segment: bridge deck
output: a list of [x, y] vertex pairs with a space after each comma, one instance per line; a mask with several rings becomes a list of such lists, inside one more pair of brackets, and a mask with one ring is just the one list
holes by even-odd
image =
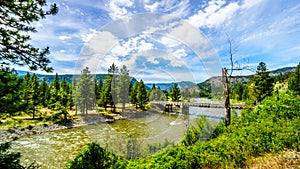
[[[184, 102], [177, 102], [161, 101], [154, 101], [150, 102], [153, 104], [157, 104], [169, 106], [171, 105], [176, 106], [180, 106], [181, 108], [184, 104], [186, 106], [199, 107], [203, 107], [220, 108], [224, 108], [224, 104], [218, 103], [200, 103]], [[245, 105], [243, 104], [231, 104], [231, 107], [235, 109], [241, 109], [245, 108]]]

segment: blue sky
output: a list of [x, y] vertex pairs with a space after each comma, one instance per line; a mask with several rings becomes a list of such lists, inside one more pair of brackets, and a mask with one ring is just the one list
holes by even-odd
[[[238, 61], [240, 67], [246, 66], [255, 69], [260, 61], [266, 62], [267, 67], [271, 70], [287, 66], [296, 66], [300, 61], [300, 4], [298, 0], [236, 0], [232, 1], [220, 0], [203, 0], [178, 1], [168, 0], [162, 1], [140, 0], [116, 0], [112, 1], [90, 0], [57, 0], [48, 2], [48, 4], [56, 2], [59, 7], [59, 13], [54, 16], [50, 16], [34, 24], [39, 32], [31, 34], [33, 45], [40, 47], [49, 46], [51, 51], [50, 58], [52, 67], [59, 73], [79, 73], [86, 65], [95, 73], [105, 73], [108, 67], [113, 61], [120, 67], [124, 64], [129, 68], [130, 74], [147, 82], [162, 82], [187, 80], [195, 82], [200, 82], [211, 76], [220, 75], [221, 67], [229, 67], [227, 34], [231, 37], [235, 50], [234, 61]], [[236, 75], [248, 74], [252, 72], [246, 70], [237, 72]]]

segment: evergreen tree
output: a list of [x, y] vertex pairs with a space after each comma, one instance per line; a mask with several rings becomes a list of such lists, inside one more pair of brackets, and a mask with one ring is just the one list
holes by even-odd
[[167, 90], [163, 90], [163, 96], [165, 99], [165, 101], [167, 101], [169, 97], [169, 94]]
[[47, 107], [48, 100], [50, 96], [49, 86], [48, 85], [45, 79], [43, 79], [41, 84], [40, 87], [40, 93], [41, 91], [40, 95], [41, 103], [43, 107]]
[[130, 93], [130, 100], [131, 104], [134, 104], [137, 110], [138, 102], [137, 96], [139, 83], [140, 82], [136, 81], [133, 86]]
[[295, 72], [292, 73], [288, 81], [288, 89], [294, 92], [295, 94], [300, 95], [300, 63], [299, 63], [296, 68]]
[[67, 106], [69, 97], [68, 96], [68, 86], [65, 78], [64, 77], [60, 84], [59, 91], [59, 98], [61, 106], [65, 107], [66, 108]]
[[80, 105], [77, 106], [80, 106], [82, 113], [88, 114], [87, 113], [89, 108], [90, 110], [95, 104], [95, 97], [94, 80], [92, 76], [90, 74], [88, 67], [87, 67], [81, 71], [81, 74], [79, 78], [78, 83], [76, 87], [76, 97], [78, 97], [78, 101], [75, 103]]
[[151, 90], [149, 94], [149, 100], [152, 101], [157, 101], [158, 99], [157, 95], [156, 88], [155, 84], [153, 82]]
[[138, 85], [137, 92], [136, 98], [137, 96], [137, 102], [140, 108], [143, 109], [144, 109], [148, 101], [146, 86], [145, 86], [143, 81], [141, 79]]
[[119, 71], [119, 69], [114, 63], [109, 67], [108, 72], [108, 73], [111, 79], [111, 83], [110, 90], [112, 98], [111, 103], [111, 108], [113, 108], [113, 112], [117, 111], [116, 110], [116, 105], [118, 102], [118, 93], [117, 82], [117, 78]]
[[59, 80], [58, 73], [56, 73], [55, 76], [54, 80], [52, 84], [55, 88], [58, 92], [60, 88]]
[[18, 152], [13, 152], [9, 151], [10, 146], [11, 148], [11, 143], [9, 142], [5, 142], [7, 143], [0, 143], [0, 168], [3, 169], [20, 169], [23, 167], [20, 164], [20, 160], [21, 154]]
[[50, 86], [50, 96], [48, 107], [52, 109], [56, 107], [56, 103], [57, 105], [60, 101], [60, 97], [59, 93], [60, 91], [60, 87], [59, 80], [57, 72], [52, 83]]
[[106, 112], [107, 108], [107, 104], [108, 104], [112, 105], [113, 103], [111, 91], [111, 85], [112, 79], [109, 75], [106, 80], [104, 82], [102, 89], [100, 100], [100, 105], [103, 106], [104, 106]]
[[149, 100], [152, 101], [161, 101], [166, 99], [164, 94], [163, 91], [161, 91], [160, 87], [157, 87], [156, 89], [155, 84], [154, 85], [153, 83], [152, 88], [149, 95]]
[[118, 98], [120, 103], [122, 103], [122, 112], [124, 112], [125, 108], [125, 104], [129, 102], [129, 94], [130, 80], [129, 71], [125, 65], [122, 65], [124, 66], [120, 69], [120, 73], [117, 77], [118, 89]]
[[77, 92], [77, 87], [78, 89], [77, 85], [77, 81], [74, 76], [72, 83], [72, 99], [75, 106], [75, 115], [77, 115], [78, 111], [78, 105], [82, 104], [81, 103], [81, 101], [80, 92]]
[[231, 97], [237, 100], [241, 101], [243, 98], [244, 87], [243, 84], [239, 83], [237, 83], [233, 90]]
[[70, 110], [71, 110], [74, 105], [73, 94], [73, 89], [72, 91], [73, 87], [73, 82], [72, 84], [68, 84], [67, 88], [68, 100], [67, 106], [68, 106]]
[[33, 74], [30, 79], [29, 84], [30, 82], [29, 94], [27, 108], [26, 106], [25, 112], [29, 114], [32, 114], [32, 118], [35, 119], [36, 112], [38, 108], [36, 107], [40, 105], [40, 91], [39, 82], [37, 76], [34, 74]]
[[20, 0], [16, 1], [1, 1], [0, 20], [0, 47], [1, 45], [0, 55], [1, 65], [7, 65], [14, 64], [22, 66], [27, 64], [31, 70], [42, 69], [46, 71], [50, 71], [53, 69], [47, 66], [50, 62], [48, 58], [45, 56], [49, 54], [49, 48], [42, 49], [36, 48], [26, 42], [30, 39], [29, 32], [36, 32], [36, 30], [33, 26], [29, 25], [34, 22], [38, 21], [43, 18], [47, 15], [55, 15], [58, 11], [56, 4], [51, 5], [50, 9], [45, 12], [46, 0]]
[[258, 66], [257, 67], [256, 73], [249, 81], [249, 93], [255, 101], [255, 103], [259, 102], [265, 98], [266, 96], [270, 96], [272, 92], [273, 88], [272, 80], [270, 76], [269, 77], [269, 73], [267, 70], [266, 66], [264, 62], [260, 62]]
[[180, 90], [177, 83], [176, 82], [173, 86], [173, 87], [170, 92], [170, 97], [172, 101], [180, 101], [181, 95]]
[[166, 101], [167, 99], [167, 95], [166, 97], [165, 92], [160, 89], [160, 87], [159, 87], [155, 90], [159, 91], [157, 93], [157, 97], [158, 97], [160, 101]]
[[15, 73], [7, 68], [3, 68], [1, 69], [0, 70], [0, 113], [7, 113], [12, 114], [20, 110], [21, 108], [21, 99], [19, 96], [19, 89], [21, 86], [21, 82], [16, 73]]
[[95, 92], [96, 100], [98, 101], [100, 98], [103, 85], [103, 83], [101, 79], [100, 80], [96, 80], [96, 77], [95, 80]]

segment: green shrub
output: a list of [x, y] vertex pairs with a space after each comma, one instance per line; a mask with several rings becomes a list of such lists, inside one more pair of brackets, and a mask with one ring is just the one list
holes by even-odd
[[74, 160], [70, 162], [67, 168], [70, 169], [104, 169], [109, 168], [114, 164], [117, 162], [117, 157], [113, 154], [107, 151], [98, 144], [94, 142], [88, 144], [88, 148], [85, 151], [78, 155], [77, 156]]

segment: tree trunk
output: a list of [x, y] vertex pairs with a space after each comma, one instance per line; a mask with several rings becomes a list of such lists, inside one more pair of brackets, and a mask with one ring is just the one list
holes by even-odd
[[125, 103], [123, 101], [122, 106], [122, 111], [124, 114], [125, 108]]
[[31, 118], [35, 119], [35, 110], [33, 110], [33, 117]]
[[75, 108], [75, 115], [77, 115], [78, 108], [76, 103]]
[[225, 125], [226, 127], [230, 125], [231, 112], [230, 105], [230, 101], [229, 92], [228, 85], [227, 70], [228, 69], [224, 68], [222, 70], [222, 80], [224, 91], [225, 103], [224, 101], [225, 113]]
[[85, 114], [88, 114], [88, 107], [86, 103], [85, 106]]

